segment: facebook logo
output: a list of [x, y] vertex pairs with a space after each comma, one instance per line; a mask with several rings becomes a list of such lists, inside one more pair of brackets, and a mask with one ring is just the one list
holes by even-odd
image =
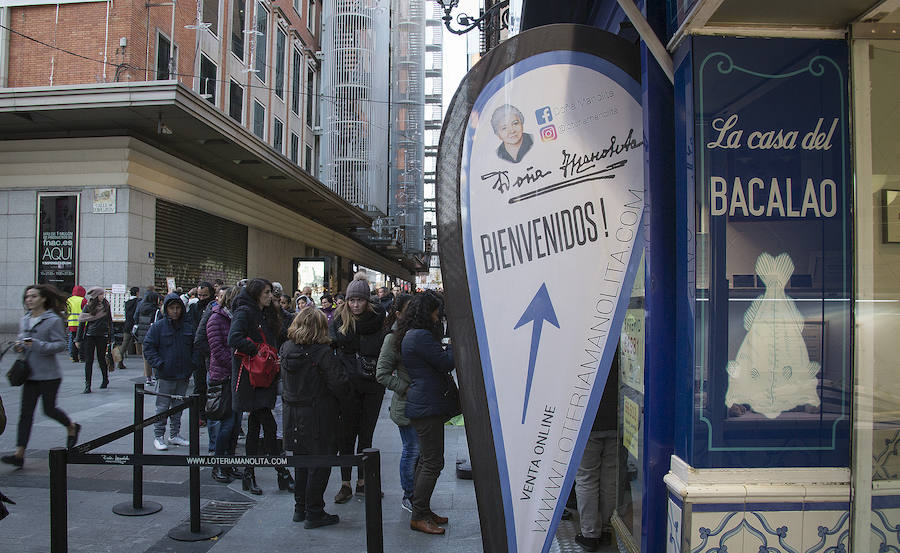
[[551, 109], [549, 106], [545, 106], [536, 110], [535, 114], [538, 125], [545, 125], [553, 120]]

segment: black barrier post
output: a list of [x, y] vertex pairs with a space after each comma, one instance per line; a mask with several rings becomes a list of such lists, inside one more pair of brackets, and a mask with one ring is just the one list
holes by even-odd
[[378, 449], [369, 448], [363, 450], [363, 472], [365, 476], [365, 510], [367, 553], [383, 553], [382, 496], [380, 461], [380, 453]]
[[125, 502], [113, 505], [113, 513], [125, 516], [142, 516], [156, 513], [162, 509], [162, 504], [150, 501], [144, 502], [142, 497], [143, 489], [143, 466], [138, 460], [143, 454], [143, 434], [144, 402], [144, 383], [135, 384], [133, 443], [133, 453], [134, 457], [133, 472], [133, 497], [131, 503]]
[[[222, 531], [221, 527], [209, 524], [201, 525], [200, 518], [200, 481], [199, 476], [200, 466], [191, 465], [189, 469], [190, 523], [179, 525], [168, 532], [169, 537], [176, 540], [191, 542], [205, 540], [219, 535]], [[190, 396], [189, 417], [189, 454], [193, 457], [199, 457], [200, 450], [199, 437], [199, 420], [200, 402], [204, 397], [199, 395]]]
[[67, 553], [67, 454], [65, 448], [52, 448], [49, 453], [50, 485], [50, 521], [51, 553]]

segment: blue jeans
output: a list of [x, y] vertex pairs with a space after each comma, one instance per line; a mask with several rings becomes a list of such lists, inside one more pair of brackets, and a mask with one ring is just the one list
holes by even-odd
[[419, 444], [416, 432], [412, 425], [398, 426], [402, 442], [402, 449], [399, 467], [401, 485], [403, 489], [403, 497], [411, 499], [413, 494], [415, 469], [419, 454]]
[[[159, 379], [157, 382], [156, 392], [171, 395], [185, 395], [187, 390], [188, 383], [188, 379], [176, 380], [167, 380]], [[156, 398], [156, 414], [161, 413], [181, 402], [170, 398], [158, 395]], [[182, 410], [168, 417], [170, 437], [173, 437], [179, 434], [181, 425]], [[156, 438], [163, 438], [165, 434], [166, 424], [166, 418], [156, 422], [154, 426], [154, 434]]]
[[233, 442], [232, 434], [240, 424], [240, 420], [242, 413], [238, 412], [218, 422], [218, 426], [219, 432], [215, 440], [215, 456], [222, 456], [235, 453], [233, 451], [229, 452], [230, 446]]
[[[209, 441], [208, 442], [208, 449], [209, 453], [214, 453], [216, 448], [216, 442], [220, 427], [222, 421], [206, 419], [206, 423]], [[209, 378], [207, 373], [207, 390], [209, 385]]]
[[69, 332], [67, 328], [68, 339], [67, 344], [67, 349], [69, 353], [70, 358], [75, 359], [77, 355], [77, 351], [75, 347], [75, 338], [78, 331], [70, 331]]

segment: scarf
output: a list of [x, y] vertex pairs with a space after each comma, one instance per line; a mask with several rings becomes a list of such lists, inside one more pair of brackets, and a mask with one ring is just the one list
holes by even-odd
[[78, 323], [85, 323], [101, 319], [109, 316], [108, 302], [104, 301], [98, 305], [95, 313], [91, 313], [86, 311], [78, 315]]

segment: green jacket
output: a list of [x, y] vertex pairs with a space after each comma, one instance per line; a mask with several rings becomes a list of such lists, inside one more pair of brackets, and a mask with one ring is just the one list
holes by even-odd
[[376, 379], [378, 383], [393, 391], [389, 413], [391, 418], [398, 426], [409, 426], [410, 420], [405, 416], [406, 398], [406, 393], [411, 381], [407, 372], [401, 363], [401, 354], [394, 349], [395, 325], [391, 332], [386, 335], [379, 356], [376, 367]]

